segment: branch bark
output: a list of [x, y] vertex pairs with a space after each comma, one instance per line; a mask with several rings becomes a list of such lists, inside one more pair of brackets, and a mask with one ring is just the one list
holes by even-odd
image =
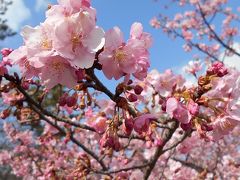
[[144, 180], [147, 180], [151, 174], [151, 173], [155, 166], [159, 158], [165, 151], [163, 151], [163, 148], [168, 141], [169, 141], [176, 130], [178, 128], [179, 124], [177, 121], [176, 121], [172, 122], [172, 123], [170, 127], [170, 131], [169, 129], [165, 129], [162, 136], [163, 144], [157, 148], [154, 154], [149, 163], [149, 166], [148, 166], [144, 175]]

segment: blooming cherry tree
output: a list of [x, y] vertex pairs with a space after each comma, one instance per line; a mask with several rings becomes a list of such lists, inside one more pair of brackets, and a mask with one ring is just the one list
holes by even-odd
[[[0, 110], [0, 116], [4, 123], [3, 127], [7, 140], [11, 145], [10, 150], [0, 150], [0, 164], [4, 166], [10, 166], [13, 174], [24, 179], [160, 179], [230, 179], [239, 178], [239, 125], [240, 121], [239, 100], [240, 72], [234, 68], [230, 68], [218, 59], [221, 46], [226, 54], [240, 55], [232, 46], [233, 38], [239, 35], [237, 29], [231, 26], [231, 21], [238, 20], [237, 14], [232, 13], [230, 9], [224, 6], [228, 1], [216, 0], [212, 1], [208, 0], [172, 1], [182, 6], [190, 6], [191, 10], [175, 16], [173, 20], [162, 16], [153, 18], [150, 22], [154, 28], [160, 28], [169, 35], [182, 38], [185, 42], [184, 48], [187, 52], [194, 48], [205, 54], [204, 61], [190, 61], [185, 70], [196, 79], [196, 83], [191, 83], [181, 75], [177, 75], [169, 69], [162, 73], [155, 70], [149, 72], [150, 62], [149, 49], [152, 43], [152, 36], [143, 30], [142, 24], [138, 22], [133, 23], [130, 29], [129, 39], [125, 41], [120, 28], [116, 26], [109, 30], [104, 31], [96, 22], [96, 11], [91, 5], [90, 0], [58, 0], [58, 5], [50, 5], [46, 13], [46, 20], [37, 27], [24, 26], [21, 34], [24, 42], [22, 46], [15, 50], [7, 48], [1, 49], [2, 59], [0, 66], [0, 94], [3, 104]], [[217, 14], [223, 14], [226, 18], [223, 23], [222, 35], [218, 35], [208, 19]], [[96, 74], [98, 70], [109, 79], [115, 79], [117, 83], [114, 93], [108, 88]], [[196, 37], [200, 39], [205, 37], [209, 38], [207, 42], [196, 43]], [[13, 65], [17, 65], [21, 73], [14, 72]]]

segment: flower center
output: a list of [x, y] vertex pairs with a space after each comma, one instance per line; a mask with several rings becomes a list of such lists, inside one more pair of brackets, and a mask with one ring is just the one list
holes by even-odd
[[55, 69], [57, 71], [61, 71], [63, 67], [62, 63], [60, 62], [53, 62], [52, 65], [53, 69]]
[[23, 61], [24, 66], [26, 69], [30, 69], [30, 64], [27, 59], [26, 57]]
[[76, 33], [72, 33], [72, 39], [71, 37], [72, 47], [72, 51], [75, 52], [76, 48], [79, 44], [81, 41], [81, 39], [82, 35], [77, 35]]
[[46, 39], [45, 39], [41, 42], [41, 46], [42, 48], [47, 50], [52, 49], [52, 42]]
[[114, 56], [117, 61], [124, 61], [126, 59], [126, 55], [124, 51], [122, 50], [118, 50], [116, 51]]
[[230, 121], [226, 120], [222, 123], [222, 129], [224, 129], [225, 130], [234, 128], [234, 126]]

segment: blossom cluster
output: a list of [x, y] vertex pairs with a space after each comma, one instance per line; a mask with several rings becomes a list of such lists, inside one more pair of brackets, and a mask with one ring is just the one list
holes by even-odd
[[[90, 0], [58, 0], [58, 5], [50, 5], [46, 13], [46, 20], [37, 27], [25, 26], [21, 34], [24, 42], [22, 46], [15, 50], [7, 48], [1, 49], [2, 59], [0, 66], [0, 97], [3, 103], [0, 110], [0, 117], [3, 122], [3, 129], [7, 139], [7, 148], [12, 151], [0, 150], [0, 165], [11, 168], [14, 175], [26, 179], [144, 179], [186, 179], [194, 176], [198, 179], [224, 178], [229, 179], [240, 175], [238, 170], [240, 165], [239, 156], [240, 89], [240, 71], [226, 66], [222, 61], [190, 61], [185, 70], [197, 81], [193, 83], [169, 69], [162, 72], [155, 70], [148, 72], [150, 66], [149, 55], [149, 49], [152, 43], [151, 35], [143, 31], [143, 27], [141, 23], [136, 22], [131, 25], [129, 38], [125, 41], [121, 29], [116, 26], [106, 32], [96, 24], [96, 11], [91, 5]], [[189, 50], [194, 46], [204, 53], [215, 56], [219, 49], [219, 45], [207, 47], [203, 44], [194, 44], [193, 40], [195, 36], [192, 29], [197, 29], [197, 36], [201, 38], [204, 34], [212, 35], [198, 19], [202, 12], [206, 16], [212, 15], [214, 6], [222, 6], [226, 0], [203, 1], [197, 0], [180, 0], [180, 5], [189, 4], [193, 7], [198, 7], [196, 10], [176, 15], [173, 21], [166, 20], [165, 24], [156, 17], [150, 23], [156, 28], [161, 28], [168, 33], [176, 33], [187, 42], [185, 49]], [[114, 79], [118, 82], [113, 93], [96, 74], [96, 70], [101, 71], [109, 79]], [[228, 27], [233, 18], [228, 18], [233, 14], [228, 11], [224, 27]], [[16, 65], [20, 68], [21, 74], [13, 71], [12, 65]], [[223, 169], [227, 169], [229, 173], [221, 174]], [[228, 51], [234, 52], [229, 45]], [[221, 7], [216, 9], [222, 12]], [[231, 33], [222, 38], [229, 37]], [[227, 155], [232, 155], [235, 159]]]
[[99, 63], [102, 65], [102, 69], [107, 78], [113, 78], [118, 79], [123, 76], [129, 75], [133, 75], [137, 78], [142, 79], [147, 76], [147, 71], [150, 65], [148, 49], [151, 44], [151, 36], [147, 33], [143, 32], [143, 26], [139, 23], [134, 23], [131, 29], [130, 38], [127, 43], [124, 43], [122, 34], [119, 28], [116, 27], [109, 31], [105, 34], [104, 30], [100, 27], [96, 25], [96, 10], [90, 6], [90, 0], [82, 0], [77, 2], [70, 0], [59, 0], [59, 4], [50, 6], [46, 13], [46, 21], [35, 27], [25, 26], [22, 31], [21, 35], [23, 35], [24, 45], [12, 52], [8, 57], [9, 61], [13, 64], [19, 65], [23, 77], [30, 79], [35, 76], [40, 78], [42, 83], [49, 89], [53, 88], [55, 85], [60, 84], [72, 88], [81, 80], [85, 77], [81, 75], [83, 70], [91, 68], [96, 60], [96, 53], [105, 48], [99, 57]]

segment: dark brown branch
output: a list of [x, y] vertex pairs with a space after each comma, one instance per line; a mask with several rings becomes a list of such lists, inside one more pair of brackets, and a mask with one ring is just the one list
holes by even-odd
[[185, 133], [180, 140], [175, 142], [174, 144], [167, 148], [163, 150], [163, 154], [164, 153], [174, 148], [175, 148], [187, 138], [192, 132], [192, 131], [188, 132], [185, 132]]
[[216, 40], [225, 48], [231, 52], [235, 54], [240, 57], [240, 53], [239, 53], [234, 49], [228, 45], [223, 42], [223, 41], [211, 27], [207, 20], [203, 11], [200, 4], [198, 2], [198, 7], [202, 18], [204, 22], [208, 28], [211, 32], [215, 39]]
[[[203, 53], [210, 57], [216, 61], [220, 60], [219, 59], [206, 50], [205, 50], [199, 46], [200, 45], [191, 41], [188, 41], [188, 45], [189, 44], [194, 47], [196, 48]], [[175, 35], [183, 39], [184, 39], [183, 35], [179, 34], [177, 31], [173, 30], [171, 30]]]
[[134, 166], [120, 169], [116, 170], [108, 171], [101, 171], [91, 170], [94, 172], [100, 174], [105, 174], [106, 175], [118, 173], [120, 172], [133, 170], [137, 169], [141, 169], [146, 168], [149, 164], [150, 163], [145, 163], [145, 164]]
[[[52, 116], [58, 120], [59, 119], [57, 116], [53, 115], [47, 111], [41, 108], [38, 103], [35, 102], [28, 94], [20, 85], [20, 84], [17, 80], [12, 77], [8, 75], [3, 76], [8, 80], [15, 83], [17, 89], [25, 96], [26, 100], [33, 111], [35, 111], [38, 115], [39, 113], [40, 118], [45, 121], [65, 135], [68, 133], [64, 130], [64, 129], [60, 127], [55, 123], [54, 123], [45, 116], [46, 114], [48, 117], [48, 113], [50, 117]], [[102, 166], [103, 170], [107, 170], [107, 169], [104, 163], [99, 159], [97, 155], [82, 144], [71, 134], [70, 138], [72, 142], [76, 144], [80, 147], [87, 153], [91, 156]]]
[[193, 163], [189, 162], [187, 162], [183, 160], [173, 157], [172, 159], [175, 161], [179, 162], [183, 165], [187, 167], [191, 168], [195, 170], [199, 173], [203, 172], [203, 171], [206, 169], [202, 167]]
[[[93, 69], [89, 69], [85, 71], [87, 72], [87, 73], [92, 79], [95, 83], [95, 86], [91, 86], [94, 88], [99, 91], [103, 92], [104, 93], [113, 101], [117, 103], [120, 98], [119, 95], [116, 95], [111, 92], [108, 88], [104, 86], [100, 80], [99, 80], [95, 74]], [[137, 116], [136, 112], [128, 103], [127, 108], [127, 109], [132, 116], [135, 117]]]
[[[101, 161], [100, 160], [96, 154], [92, 151], [82, 144], [77, 140], [75, 139], [77, 138], [74, 138], [73, 134], [71, 134], [70, 139], [71, 141], [80, 147], [87, 153], [91, 156], [102, 166], [103, 170], [107, 170], [107, 168], [103, 162]], [[48, 119], [38, 108], [33, 105], [34, 104], [29, 103], [30, 106], [35, 112], [39, 114], [40, 118], [48, 123], [52, 126], [56, 128], [60, 132], [65, 135], [67, 135], [67, 133], [64, 129], [60, 127], [55, 123]]]
[[[192, 41], [187, 41], [187, 43], [191, 46], [195, 47], [196, 48], [203, 53], [210, 57], [214, 60], [216, 61], [219, 59], [216, 57], [206, 50], [205, 50], [198, 45], [200, 44], [195, 43]], [[169, 28], [163, 25], [162, 24], [162, 28], [163, 28], [172, 33], [177, 37], [182, 38], [180, 39], [185, 39], [182, 34], [179, 33], [175, 30]], [[164, 19], [163, 21], [165, 22]]]
[[161, 146], [160, 146], [156, 149], [155, 153], [151, 159], [144, 175], [144, 179], [147, 180], [151, 174], [151, 173], [157, 162], [160, 156], [164, 153], [163, 148], [165, 145], [171, 138], [174, 133], [178, 127], [179, 123], [177, 121], [173, 121], [175, 122], [171, 123], [170, 130], [169, 129], [165, 129], [163, 133], [162, 138], [163, 142]]

